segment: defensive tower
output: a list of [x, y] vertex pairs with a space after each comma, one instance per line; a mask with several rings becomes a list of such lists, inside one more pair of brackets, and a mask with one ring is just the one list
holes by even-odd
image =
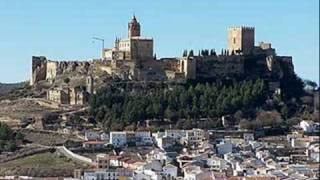
[[132, 37], [139, 37], [140, 35], [140, 24], [137, 20], [135, 16], [134, 14], [132, 19], [128, 24], [128, 38], [130, 39]]
[[245, 55], [251, 54], [253, 49], [254, 49], [254, 39], [255, 41], [254, 33], [255, 29], [252, 27], [232, 27], [228, 28], [228, 50], [230, 54], [233, 50], [234, 52], [235, 53], [240, 52], [244, 54]]

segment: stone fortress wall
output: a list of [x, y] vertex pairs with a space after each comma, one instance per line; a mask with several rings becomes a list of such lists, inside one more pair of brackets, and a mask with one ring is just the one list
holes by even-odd
[[98, 69], [113, 78], [128, 80], [135, 80], [142, 81], [146, 80], [155, 81], [159, 80], [164, 81], [173, 81], [193, 79], [226, 79], [235, 78], [258, 77], [268, 79], [274, 81], [278, 81], [283, 77], [284, 73], [294, 73], [291, 56], [277, 56], [274, 48], [272, 48], [271, 43], [262, 42], [255, 46], [254, 28], [250, 27], [236, 27], [228, 28], [228, 37], [227, 35], [228, 49], [219, 54], [196, 55], [181, 57], [154, 59], [153, 54], [153, 39], [140, 37], [140, 25], [135, 17], [128, 23], [128, 39], [116, 39], [114, 47], [110, 49], [103, 49], [104, 56], [99, 61], [55, 61], [49, 60], [42, 56], [38, 57], [32, 57], [32, 72], [31, 85], [43, 80], [54, 80], [57, 76], [75, 72], [82, 75], [86, 75], [94, 76], [95, 80], [99, 80], [100, 76], [96, 74]]
[[89, 73], [93, 66], [94, 62], [92, 61], [58, 61], [50, 60], [43, 56], [33, 56], [32, 59], [32, 74], [30, 84], [32, 85], [40, 81], [45, 80], [50, 80], [54, 79], [59, 75], [70, 73], [74, 73], [74, 72], [85, 75], [85, 74], [89, 74]]
[[216, 56], [200, 57], [198, 61], [197, 59], [197, 64], [196, 69], [198, 79], [199, 78], [207, 78], [211, 79], [212, 78], [217, 79], [215, 78], [232, 77], [243, 77], [245, 72], [244, 65], [244, 58], [243, 56], [231, 55], [220, 55]]

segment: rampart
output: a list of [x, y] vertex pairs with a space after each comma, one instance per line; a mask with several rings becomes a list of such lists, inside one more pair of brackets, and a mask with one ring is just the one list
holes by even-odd
[[32, 59], [32, 74], [30, 84], [33, 85], [40, 81], [45, 80], [55, 79], [58, 75], [60, 75], [68, 73], [76, 73], [85, 75], [88, 74], [91, 69], [93, 62], [94, 61], [55, 61], [46, 59], [46, 57], [40, 56], [39, 57], [33, 56]]

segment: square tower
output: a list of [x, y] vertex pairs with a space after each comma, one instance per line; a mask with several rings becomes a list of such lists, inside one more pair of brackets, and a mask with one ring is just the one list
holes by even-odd
[[250, 54], [254, 48], [254, 28], [252, 27], [232, 27], [228, 28], [228, 50], [230, 54], [233, 50], [236, 53], [238, 51], [242, 52], [245, 55]]

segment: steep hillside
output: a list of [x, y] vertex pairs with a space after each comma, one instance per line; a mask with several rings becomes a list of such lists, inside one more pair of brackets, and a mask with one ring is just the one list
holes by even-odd
[[11, 91], [17, 88], [22, 87], [25, 83], [26, 82], [21, 82], [19, 83], [9, 83], [11, 84], [4, 83], [0, 83], [0, 96], [4, 96], [8, 95]]

